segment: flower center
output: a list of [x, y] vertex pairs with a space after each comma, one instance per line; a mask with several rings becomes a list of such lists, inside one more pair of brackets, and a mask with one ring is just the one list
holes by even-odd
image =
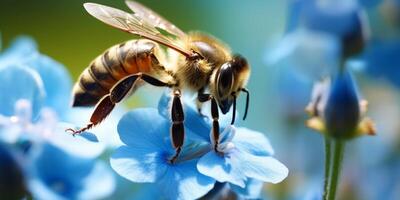
[[41, 109], [39, 119], [36, 121], [32, 121], [32, 107], [31, 102], [25, 99], [20, 99], [15, 103], [14, 114], [13, 116], [6, 116], [0, 115], [0, 130], [6, 130], [8, 134], [4, 134], [0, 136], [4, 140], [12, 144], [20, 142], [24, 142], [28, 139], [29, 140], [35, 140], [41, 138], [49, 137], [53, 134], [56, 127], [58, 121], [57, 114], [53, 110], [49, 108], [45, 108]]
[[212, 150], [211, 146], [207, 144], [191, 144], [182, 149], [184, 150], [182, 152], [179, 156], [178, 156], [174, 163], [171, 163], [170, 159], [168, 159], [171, 164], [175, 164], [183, 162], [192, 160], [197, 159], [201, 157]]

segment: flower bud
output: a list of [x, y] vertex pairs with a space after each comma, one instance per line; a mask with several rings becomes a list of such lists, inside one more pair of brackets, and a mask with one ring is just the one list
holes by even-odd
[[359, 101], [358, 97], [353, 80], [349, 73], [345, 72], [341, 72], [335, 79], [332, 84], [330, 88], [326, 105], [324, 111], [325, 124], [327, 132], [333, 137], [340, 138], [352, 136], [355, 131], [360, 120], [360, 112]]
[[341, 139], [347, 139], [366, 134], [371, 135], [375, 135], [375, 130], [373, 122], [370, 119], [363, 117], [367, 109], [367, 101], [359, 99], [355, 85], [351, 75], [346, 71], [341, 71], [332, 82], [326, 81], [315, 85], [311, 101], [305, 110], [313, 117], [306, 122], [308, 126], [331, 137]]

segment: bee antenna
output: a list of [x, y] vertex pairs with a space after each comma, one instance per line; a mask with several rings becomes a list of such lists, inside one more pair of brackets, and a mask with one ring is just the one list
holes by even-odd
[[236, 95], [234, 94], [231, 95], [234, 97], [233, 100], [233, 109], [232, 118], [231, 125], [233, 125], [235, 121], [236, 115]]
[[246, 99], [245, 113], [243, 119], [244, 120], [246, 119], [248, 111], [250, 98], [250, 94], [248, 90], [246, 88], [242, 88], [241, 91], [246, 93], [247, 94]]

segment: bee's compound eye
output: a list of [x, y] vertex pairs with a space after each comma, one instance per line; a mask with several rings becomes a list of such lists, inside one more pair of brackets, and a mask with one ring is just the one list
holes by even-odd
[[238, 54], [237, 54], [233, 57], [232, 64], [232, 68], [233, 68], [238, 71], [240, 71], [248, 65], [247, 60], [242, 56]]
[[217, 79], [218, 91], [219, 96], [222, 97], [226, 95], [230, 94], [230, 91], [233, 84], [233, 78], [234, 80], [233, 73], [233, 72], [230, 61], [221, 66]]

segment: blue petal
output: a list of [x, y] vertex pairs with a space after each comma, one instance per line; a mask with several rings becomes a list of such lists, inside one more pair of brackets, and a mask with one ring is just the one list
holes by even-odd
[[245, 173], [247, 177], [253, 178], [264, 182], [279, 183], [287, 177], [288, 173], [288, 169], [281, 163], [273, 157], [259, 156], [255, 156], [247, 153], [243, 153], [238, 157], [241, 157], [243, 162], [242, 169]]
[[103, 143], [97, 142], [95, 136], [92, 134], [87, 132], [81, 133], [84, 135], [78, 136], [74, 136], [68, 132], [64, 131], [68, 128], [74, 127], [72, 124], [64, 123], [58, 123], [53, 131], [51, 135], [45, 135], [47, 141], [61, 149], [69, 154], [85, 158], [93, 158], [97, 157], [103, 153], [105, 149], [105, 145]]
[[110, 168], [104, 162], [100, 161], [97, 161], [93, 169], [90, 173], [83, 181], [83, 187], [81, 191], [79, 192], [77, 200], [78, 199], [102, 199], [102, 198], [110, 196], [115, 189], [115, 179], [113, 174]]
[[95, 162], [94, 160], [70, 155], [58, 148], [48, 143], [42, 145], [37, 154], [33, 154], [34, 157], [31, 168], [29, 168], [29, 173], [32, 178], [29, 185], [33, 196], [39, 199], [45, 199], [52, 193], [56, 196], [60, 196], [66, 199], [75, 199], [81, 190], [83, 185], [82, 181], [92, 172]]
[[228, 182], [239, 186], [243, 188], [245, 187], [245, 181], [249, 178], [254, 178], [265, 182], [278, 183], [288, 176], [288, 170], [285, 166], [275, 159], [271, 157], [261, 156], [256, 156], [234, 149], [232, 151], [221, 156], [213, 152], [208, 153], [200, 159], [197, 165], [199, 171], [208, 176], [215, 178], [219, 182]]
[[168, 89], [164, 91], [164, 92], [161, 96], [158, 105], [158, 111], [160, 115], [164, 117], [169, 119], [170, 117], [170, 108], [171, 94], [171, 90]]
[[241, 168], [241, 162], [245, 162], [237, 156], [238, 154], [233, 153], [228, 155], [220, 156], [214, 152], [210, 152], [205, 155], [201, 157], [197, 164], [197, 167], [200, 173], [211, 177], [215, 179], [219, 182], [228, 182], [245, 188], [245, 182], [247, 179], [244, 172]]
[[89, 141], [92, 142], [97, 142], [95, 143], [99, 142], [99, 141], [96, 135], [92, 133], [86, 132], [84, 132], [78, 135], [78, 137], [80, 137], [84, 138]]
[[1, 104], [0, 109], [0, 114], [10, 116], [14, 114], [15, 103], [21, 99], [25, 99], [32, 103], [33, 116], [36, 117], [42, 105], [44, 98], [44, 93], [43, 84], [40, 78], [37, 73], [32, 70], [19, 65], [12, 65], [6, 67], [0, 68], [0, 100]]
[[231, 189], [237, 193], [242, 197], [246, 199], [259, 199], [262, 191], [263, 182], [255, 179], [248, 179], [245, 184], [246, 184], [245, 188], [242, 188], [232, 184], [230, 185]]
[[10, 47], [3, 52], [0, 56], [0, 68], [11, 64], [18, 64], [25, 63], [27, 59], [37, 55], [38, 54], [37, 50], [37, 46], [34, 40], [29, 37], [22, 36], [17, 38], [12, 42], [12, 43]]
[[258, 156], [271, 156], [275, 153], [269, 141], [265, 136], [265, 135], [259, 132], [255, 131], [245, 128], [236, 128], [236, 133], [232, 141], [239, 150]]
[[307, 80], [316, 80], [323, 76], [329, 75], [336, 71], [337, 67], [340, 50], [340, 43], [337, 38], [329, 34], [300, 29], [286, 35], [276, 46], [276, 47], [266, 54], [266, 62], [275, 66], [286, 66], [290, 67], [297, 72], [296, 74], [301, 78]]
[[39, 55], [28, 61], [27, 66], [38, 72], [43, 82], [45, 91], [46, 93], [45, 106], [49, 106], [53, 109], [61, 116], [68, 110], [69, 106], [70, 97], [71, 89], [71, 79], [67, 71], [63, 65], [44, 55]]
[[[98, 139], [99, 142], [104, 144], [105, 146], [115, 148], [120, 146], [123, 144], [120, 140], [117, 130], [117, 126], [118, 122], [127, 111], [122, 106], [117, 106], [106, 119], [100, 124], [90, 129], [90, 132], [94, 133]], [[63, 116], [64, 120], [70, 123], [77, 125], [79, 127], [85, 125], [90, 118], [93, 112], [93, 108], [75, 107], [68, 109], [67, 113]]]
[[170, 123], [164, 118], [159, 115], [156, 109], [150, 108], [144, 108], [140, 109], [136, 109], [133, 111], [129, 112], [123, 116], [118, 125], [118, 132], [120, 136], [121, 141], [127, 145], [132, 147], [141, 148], [146, 148], [156, 150], [163, 149], [167, 151], [171, 150], [171, 145], [168, 140]]
[[110, 160], [111, 166], [118, 174], [124, 177], [133, 182], [156, 182], [167, 172], [168, 168], [166, 157], [162, 153], [156, 152], [151, 151], [153, 150], [142, 146], [143, 147], [132, 146], [134, 147], [122, 146], [115, 151]]
[[[31, 193], [32, 192], [33, 196], [39, 199], [65, 200], [70, 199], [101, 199], [110, 195], [114, 191], [115, 187], [115, 183], [113, 175], [110, 170], [103, 162], [99, 161], [95, 165], [89, 173], [85, 176], [80, 177], [79, 182], [75, 182], [74, 184], [81, 186], [72, 193], [63, 194], [56, 191], [51, 186], [47, 184], [47, 180], [36, 177], [31, 178], [28, 182]], [[73, 172], [69, 172], [61, 171], [58, 173], [75, 173]], [[46, 177], [50, 180], [53, 178], [60, 178], [55, 176], [53, 177]], [[80, 168], [75, 169], [80, 171]]]
[[186, 162], [182, 163], [178, 163], [177, 165], [170, 165], [168, 170], [166, 174], [157, 183], [164, 194], [168, 199], [197, 199], [203, 196], [212, 189], [215, 182], [215, 180], [209, 177], [203, 175], [198, 172], [196, 168], [196, 160]]
[[32, 196], [38, 199], [43, 199], [62, 200], [67, 200], [68, 198], [56, 193], [47, 186], [42, 180], [38, 179], [30, 179], [28, 182], [29, 189], [32, 194]]

